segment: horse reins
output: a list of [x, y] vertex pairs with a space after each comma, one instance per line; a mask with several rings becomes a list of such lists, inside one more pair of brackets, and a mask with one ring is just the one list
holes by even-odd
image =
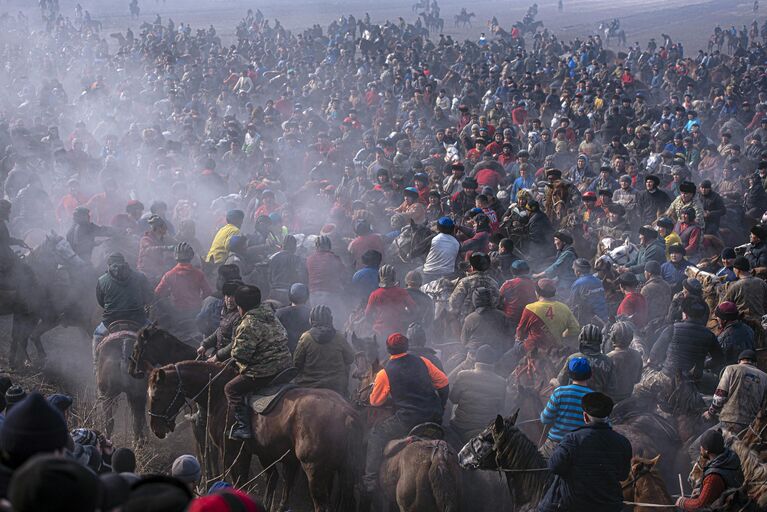
[[229, 359], [224, 365], [224, 367], [204, 385], [200, 391], [188, 400], [184, 395], [183, 385], [183, 381], [181, 373], [177, 363], [173, 364], [178, 380], [175, 396], [168, 405], [163, 413], [159, 414], [148, 411], [149, 416], [163, 420], [169, 428], [175, 425], [175, 420], [180, 413], [182, 408], [180, 406], [175, 413], [171, 414], [170, 412], [180, 398], [191, 408], [190, 402], [196, 401], [211, 385], [215, 380], [227, 370], [230, 363], [233, 359]]

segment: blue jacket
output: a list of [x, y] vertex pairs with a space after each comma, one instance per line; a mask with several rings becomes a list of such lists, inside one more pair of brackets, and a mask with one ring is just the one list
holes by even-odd
[[688, 260], [684, 259], [676, 265], [669, 260], [661, 265], [661, 276], [672, 288], [674, 292], [678, 291], [679, 287], [685, 278], [686, 280], [685, 269], [692, 264]]
[[571, 288], [571, 298], [570, 300], [573, 312], [581, 325], [592, 323], [592, 317], [595, 315], [601, 319], [606, 321], [608, 318], [608, 312], [606, 302], [605, 292], [602, 281], [592, 274], [587, 274], [576, 279]]
[[621, 483], [629, 477], [632, 448], [630, 442], [623, 436], [613, 431], [607, 423], [599, 423], [584, 426], [566, 435], [559, 444], [547, 464], [555, 477], [538, 508], [538, 512], [617, 512], [621, 511], [623, 498]]
[[558, 252], [555, 261], [548, 267], [544, 271], [548, 278], [559, 278], [559, 288], [569, 288], [576, 278], [572, 267], [577, 255], [571, 245]]

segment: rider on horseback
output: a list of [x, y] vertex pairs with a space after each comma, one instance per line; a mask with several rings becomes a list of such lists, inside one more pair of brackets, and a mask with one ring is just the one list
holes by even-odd
[[365, 472], [363, 479], [366, 491], [372, 494], [377, 489], [379, 469], [383, 458], [384, 449], [389, 441], [406, 436], [414, 426], [427, 422], [442, 423], [443, 410], [449, 395], [448, 377], [425, 357], [419, 357], [408, 353], [409, 339], [400, 333], [394, 333], [387, 338], [386, 345], [390, 358], [383, 369], [377, 373], [370, 396], [370, 405], [376, 407], [383, 406], [390, 398], [395, 408], [395, 414], [375, 426], [370, 433], [368, 444]]
[[121, 253], [113, 253], [107, 259], [108, 270], [98, 279], [96, 293], [98, 303], [103, 309], [102, 321], [96, 328], [93, 335], [93, 345], [94, 355], [99, 343], [108, 333], [108, 325], [118, 321], [125, 321], [134, 323], [141, 326], [147, 323], [146, 308], [152, 299], [152, 292], [146, 277], [141, 273], [132, 270]]
[[244, 440], [252, 438], [251, 425], [251, 416], [246, 397], [268, 385], [278, 374], [292, 366], [292, 359], [287, 342], [287, 334], [283, 326], [276, 318], [270, 306], [261, 302], [261, 292], [256, 286], [243, 285], [235, 293], [235, 301], [242, 318], [233, 338], [231, 354], [236, 363], [239, 375], [226, 384], [224, 391], [229, 405], [233, 410], [235, 422], [229, 435], [232, 440]]

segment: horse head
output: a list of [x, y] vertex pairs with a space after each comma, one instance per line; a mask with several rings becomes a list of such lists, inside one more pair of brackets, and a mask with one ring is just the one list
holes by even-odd
[[504, 439], [513, 437], [513, 433], [521, 434], [515, 425], [519, 413], [518, 409], [513, 416], [506, 418], [499, 415], [481, 432], [468, 441], [462, 448], [458, 454], [459, 465], [465, 469], [497, 470], [500, 466], [498, 458], [499, 452], [503, 451], [504, 447], [501, 443]]
[[154, 370], [150, 374], [147, 391], [148, 399], [148, 413], [150, 417], [150, 427], [152, 431], [159, 439], [163, 439], [169, 433], [174, 431], [176, 424], [175, 420], [185, 402], [177, 368], [170, 368], [166, 367]]
[[147, 371], [151, 371], [152, 367], [144, 358], [145, 351], [150, 344], [150, 340], [154, 337], [158, 330], [154, 322], [142, 328], [137, 332], [132, 353], [129, 361], [128, 372], [132, 377], [140, 379], [145, 377]]
[[660, 454], [651, 459], [648, 459], [637, 456], [632, 457], [630, 469], [629, 477], [622, 485], [623, 494], [624, 500], [632, 502], [635, 501], [643, 502], [660, 503], [660, 499], [664, 497], [666, 502], [670, 503], [670, 497], [667, 492], [657, 466], [661, 456]]

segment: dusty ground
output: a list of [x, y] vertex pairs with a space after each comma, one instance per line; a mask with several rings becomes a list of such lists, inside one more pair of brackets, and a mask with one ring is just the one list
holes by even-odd
[[[599, 21], [619, 17], [630, 42], [639, 41], [644, 45], [651, 36], [659, 40], [663, 31], [684, 42], [688, 53], [695, 53], [699, 47], [704, 47], [714, 25], [719, 22], [722, 26], [750, 24], [754, 17], [749, 3], [732, 0], [701, 1], [697, 0], [564, 0], [564, 12], [557, 12], [556, 0], [539, 0], [539, 20], [566, 39], [595, 32]], [[359, 1], [286, 0], [270, 4], [261, 2], [237, 0], [224, 1], [140, 0], [142, 14], [139, 21], [131, 21], [128, 12], [128, 0], [81, 0], [82, 7], [104, 23], [105, 31], [125, 30], [127, 26], [136, 27], [140, 22], [153, 20], [156, 14], [201, 27], [213, 24], [224, 38], [231, 37], [233, 28], [249, 8], [260, 8], [267, 18], [280, 18], [283, 25], [291, 29], [301, 29], [315, 23], [326, 24], [335, 17], [351, 13], [361, 18], [368, 11], [374, 21], [393, 20], [400, 16], [409, 21], [415, 21], [410, 0], [385, 2]], [[42, 374], [24, 377], [23, 383], [49, 390], [60, 389], [76, 397], [75, 416], [82, 425], [98, 426], [98, 417], [93, 407], [95, 395], [89, 343], [79, 331], [72, 329], [57, 329], [44, 338], [50, 361]], [[485, 22], [495, 14], [505, 27], [522, 17], [532, 0], [469, 2], [465, 0], [440, 0], [442, 12], [447, 21], [446, 33], [459, 38], [476, 38], [485, 28]], [[182, 425], [169, 438], [161, 442], [154, 439], [139, 452], [142, 469], [149, 471], [167, 471], [174, 457], [191, 450], [192, 440], [188, 425]], [[23, 10], [33, 19], [37, 19], [37, 3], [19, 0], [0, 0], [0, 12]], [[124, 401], [118, 408], [118, 416], [114, 438], [116, 445], [125, 445], [130, 439]], [[453, 28], [452, 18], [463, 6], [477, 14], [472, 29], [462, 30]], [[6, 317], [0, 320], [0, 369], [7, 350], [9, 323]], [[73, 15], [75, 0], [60, 0], [63, 13]], [[294, 510], [307, 509], [300, 499]]]

